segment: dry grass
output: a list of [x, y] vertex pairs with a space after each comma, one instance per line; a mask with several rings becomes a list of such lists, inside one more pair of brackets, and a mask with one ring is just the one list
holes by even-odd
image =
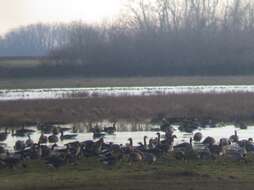
[[104, 119], [123, 119], [133, 121], [142, 121], [156, 117], [159, 114], [163, 114], [168, 117], [173, 117], [204, 118], [209, 118], [222, 121], [231, 121], [236, 119], [240, 119], [246, 121], [254, 121], [254, 93], [227, 93], [225, 94], [176, 94], [156, 96], [132, 97], [125, 96], [121, 97], [97, 97], [81, 99], [46, 100], [11, 101], [7, 102], [0, 102], [0, 125], [18, 125], [22, 123], [33, 123], [37, 121], [53, 121], [62, 122], [93, 121], [98, 121]]

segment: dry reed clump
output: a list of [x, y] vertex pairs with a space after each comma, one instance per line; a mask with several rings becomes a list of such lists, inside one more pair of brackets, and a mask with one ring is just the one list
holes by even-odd
[[216, 120], [225, 121], [241, 120], [248, 121], [254, 121], [254, 93], [227, 93], [223, 94], [178, 94], [147, 96], [132, 96], [110, 97], [100, 97], [67, 99], [51, 100], [36, 100], [0, 102], [0, 125], [19, 125], [23, 123], [28, 124], [32, 124], [38, 121], [49, 122], [58, 122], [62, 123], [84, 121], [99, 121], [105, 119], [113, 120], [122, 119], [140, 121], [154, 118], [158, 115], [162, 115], [171, 118], [208, 118]]

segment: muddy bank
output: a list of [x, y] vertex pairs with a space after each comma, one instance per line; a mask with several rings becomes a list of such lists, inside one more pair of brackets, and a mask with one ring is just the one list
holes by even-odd
[[0, 188], [7, 190], [31, 190], [35, 189], [42, 190], [48, 189], [81, 190], [87, 189], [100, 190], [110, 190], [115, 189], [126, 190], [149, 190], [153, 189], [168, 190], [204, 190], [234, 190], [238, 189], [253, 190], [253, 171], [254, 167], [252, 158], [247, 164], [228, 162], [222, 160], [214, 162], [214, 161], [209, 162], [191, 161], [192, 162], [177, 161], [169, 157], [160, 159], [157, 164], [153, 165], [143, 164], [137, 164], [132, 166], [125, 164], [109, 167], [105, 167], [97, 160], [93, 158], [83, 158], [77, 166], [67, 166], [63, 168], [55, 170], [48, 168], [41, 162], [31, 162], [26, 163], [31, 167], [25, 168], [19, 168], [15, 170], [0, 170], [0, 177]]

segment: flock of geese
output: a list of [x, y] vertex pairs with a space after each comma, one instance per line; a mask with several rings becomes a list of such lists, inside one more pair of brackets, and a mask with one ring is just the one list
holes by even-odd
[[[78, 161], [83, 157], [93, 157], [100, 160], [103, 164], [112, 165], [124, 159], [128, 161], [131, 165], [138, 162], [143, 162], [151, 164], [157, 161], [162, 155], [171, 155], [179, 160], [190, 160], [194, 159], [205, 160], [213, 160], [223, 156], [229, 159], [237, 161], [243, 161], [247, 162], [246, 157], [248, 154], [254, 152], [254, 146], [253, 139], [240, 140], [236, 130], [233, 135], [228, 138], [221, 138], [217, 144], [216, 141], [213, 137], [209, 137], [203, 138], [203, 135], [199, 131], [190, 137], [189, 142], [186, 142], [175, 145], [174, 141], [177, 137], [171, 127], [166, 129], [162, 139], [161, 132], [157, 132], [157, 137], [149, 139], [145, 135], [143, 141], [134, 146], [133, 139], [129, 137], [127, 145], [108, 143], [104, 143], [104, 135], [113, 135], [116, 131], [115, 126], [106, 128], [103, 131], [98, 128], [92, 129], [94, 140], [76, 141], [77, 133], [65, 134], [66, 131], [71, 130], [68, 128], [55, 127], [51, 125], [41, 125], [37, 127], [41, 130], [41, 135], [38, 142], [34, 142], [29, 135], [36, 131], [24, 128], [14, 131], [13, 129], [10, 134], [7, 129], [3, 132], [0, 133], [0, 143], [3, 142], [7, 139], [8, 135], [27, 137], [26, 141], [17, 140], [14, 147], [14, 151], [10, 151], [5, 147], [3, 143], [0, 144], [0, 168], [15, 168], [18, 166], [26, 167], [27, 160], [42, 160], [49, 166], [56, 168], [58, 168], [67, 164], [78, 164]], [[73, 142], [67, 143], [62, 146], [56, 144], [60, 141], [64, 143], [65, 140], [72, 140]]]

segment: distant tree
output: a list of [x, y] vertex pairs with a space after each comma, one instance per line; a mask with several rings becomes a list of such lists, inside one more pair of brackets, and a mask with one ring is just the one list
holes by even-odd
[[136, 0], [131, 0], [123, 14], [111, 24], [89, 24], [82, 22], [74, 22], [67, 24], [39, 24], [18, 28], [6, 34], [0, 41], [0, 56], [43, 56], [48, 55], [48, 61], [45, 67], [45, 72], [61, 75], [61, 74], [82, 75], [88, 76], [93, 75], [119, 76], [140, 75], [199, 75], [254, 74], [254, 2], [249, 0]]

